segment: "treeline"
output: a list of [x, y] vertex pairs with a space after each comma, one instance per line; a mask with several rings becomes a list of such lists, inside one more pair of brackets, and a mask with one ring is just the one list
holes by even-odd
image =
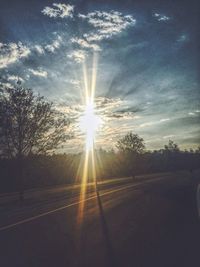
[[[60, 112], [53, 103], [50, 103], [43, 97], [34, 93], [31, 89], [25, 88], [19, 83], [14, 87], [5, 88], [0, 86], [0, 192], [19, 191], [20, 195], [20, 200], [23, 200], [24, 190], [39, 187], [80, 182], [82, 176], [84, 163], [84, 153], [76, 154], [55, 154], [73, 135], [70, 131], [71, 118], [68, 118], [66, 114]], [[153, 172], [172, 171], [185, 169], [190, 170], [200, 167], [200, 149], [187, 151], [181, 151], [176, 143], [170, 140], [168, 144], [162, 149], [157, 151], [147, 151], [143, 139], [135, 133], [130, 132], [118, 140], [116, 146], [117, 150], [106, 151], [102, 149], [95, 151], [95, 162], [97, 177], [99, 179], [127, 176], [135, 176], [140, 174]], [[88, 169], [88, 180], [92, 180], [91, 160], [89, 160]]]
[[107, 177], [126, 176], [134, 176], [142, 174], [152, 173], [157, 172], [162, 172], [182, 170], [191, 170], [198, 169], [200, 165], [200, 150], [193, 151], [193, 150], [188, 151], [188, 150], [183, 151], [179, 150], [175, 151], [166, 149], [162, 149], [158, 150], [152, 151], [147, 151], [140, 154], [135, 154], [127, 153], [120, 152], [116, 153], [113, 151], [106, 151], [102, 150], [98, 151], [102, 167], [99, 171], [99, 176], [107, 178]]
[[[171, 171], [184, 170], [190, 171], [199, 168], [200, 164], [200, 150], [192, 151], [170, 150], [165, 148], [157, 151], [147, 151], [140, 154], [130, 153], [125, 153], [121, 151], [115, 152], [113, 149], [108, 151], [101, 149], [95, 151], [95, 157], [97, 177], [99, 180], [103, 179], [127, 176], [136, 176], [142, 174]], [[24, 159], [23, 170], [23, 185], [24, 189], [28, 189], [65, 184], [72, 184], [80, 182], [82, 175], [82, 171], [84, 159], [84, 153], [78, 154], [65, 154], [43, 155], [30, 155]], [[17, 174], [18, 168], [18, 163], [16, 159], [0, 159], [0, 171], [1, 175], [0, 184], [0, 191], [5, 192], [18, 191], [20, 185]], [[92, 175], [89, 169], [88, 179], [92, 181]]]

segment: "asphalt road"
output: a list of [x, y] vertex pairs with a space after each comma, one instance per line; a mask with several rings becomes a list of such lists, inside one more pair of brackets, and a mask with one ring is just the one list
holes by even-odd
[[[71, 267], [109, 266], [124, 267], [128, 266], [141, 267], [146, 266], [163, 267], [167, 266], [172, 267], [193, 267], [200, 266], [200, 223], [198, 219], [195, 198], [195, 190], [189, 173], [178, 173], [171, 175], [160, 175], [153, 177], [149, 180], [139, 180], [134, 182], [129, 178], [110, 181], [100, 184], [98, 194], [95, 193], [93, 185], [89, 186], [85, 201], [80, 202], [79, 193], [80, 187], [59, 189], [27, 193], [23, 206], [13, 201], [0, 201], [0, 266], [5, 267], [47, 267]], [[84, 209], [83, 216], [80, 221], [79, 213], [81, 203], [84, 203]]]

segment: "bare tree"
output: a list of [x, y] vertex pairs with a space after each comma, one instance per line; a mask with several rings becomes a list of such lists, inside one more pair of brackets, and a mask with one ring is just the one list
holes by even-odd
[[17, 159], [18, 163], [18, 169], [21, 177], [23, 159], [31, 153], [38, 154], [44, 154], [53, 151], [64, 143], [69, 137], [66, 129], [69, 124], [69, 120], [65, 116], [54, 109], [52, 103], [45, 101], [44, 97], [34, 94], [31, 89], [23, 88], [20, 84], [13, 88], [3, 88], [0, 92], [0, 154], [4, 157]]

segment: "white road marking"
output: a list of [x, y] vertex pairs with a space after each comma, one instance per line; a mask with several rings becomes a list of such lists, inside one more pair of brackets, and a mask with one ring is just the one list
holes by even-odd
[[[97, 198], [97, 195], [95, 194], [96, 195], [85, 199], [84, 200], [75, 202], [61, 207], [47, 212], [45, 212], [41, 214], [34, 216], [28, 218], [17, 222], [12, 224], [7, 225], [2, 227], [0, 227], [0, 231], [1, 231], [12, 228], [19, 225], [32, 221], [37, 219], [48, 215], [61, 210], [74, 206], [78, 205], [83, 202], [86, 202], [93, 199]], [[125, 186], [115, 189], [108, 191], [104, 193], [99, 193], [99, 196], [103, 196], [107, 195], [130, 188], [135, 187], [139, 185], [141, 185], [163, 179], [164, 178], [157, 178], [149, 181], [142, 182], [135, 184]]]

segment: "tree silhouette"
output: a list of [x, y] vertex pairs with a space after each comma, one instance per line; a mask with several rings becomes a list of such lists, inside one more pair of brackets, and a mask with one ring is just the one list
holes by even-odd
[[126, 170], [129, 175], [131, 174], [134, 179], [135, 177], [136, 172], [140, 170], [142, 166], [141, 161], [141, 156], [145, 149], [144, 139], [138, 136], [140, 135], [130, 132], [125, 135], [125, 136], [118, 140], [116, 146], [121, 153], [124, 161], [123, 164]]
[[164, 151], [163, 149], [165, 161], [168, 166], [168, 169], [170, 170], [174, 170], [177, 168], [175, 167], [179, 165], [179, 157], [180, 159], [179, 154], [180, 150], [179, 147], [174, 141], [170, 140], [169, 140], [167, 145], [164, 146]]
[[[52, 152], [66, 141], [69, 137], [65, 128], [69, 125], [69, 121], [65, 116], [54, 109], [52, 103], [46, 102], [43, 96], [35, 95], [31, 89], [23, 88], [20, 84], [13, 88], [3, 88], [0, 92], [0, 155], [4, 157], [17, 159], [18, 164], [19, 176], [22, 177], [22, 167], [24, 158], [31, 153], [36, 154], [44, 154], [50, 152]], [[20, 178], [22, 188], [23, 183]]]
[[145, 147], [144, 141], [142, 137], [141, 139], [138, 134], [135, 134], [131, 132], [129, 132], [123, 137], [117, 141], [116, 147], [117, 147], [119, 151], [124, 152], [128, 152], [134, 154], [140, 154], [144, 151]]
[[168, 144], [164, 146], [164, 149], [169, 152], [178, 152], [180, 150], [178, 146], [174, 141], [170, 140], [169, 140]]

